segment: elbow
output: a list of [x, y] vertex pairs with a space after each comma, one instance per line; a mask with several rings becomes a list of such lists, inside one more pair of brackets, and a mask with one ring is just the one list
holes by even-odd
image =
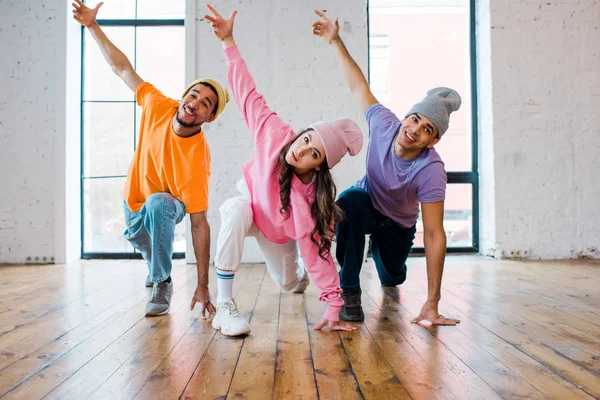
[[352, 95], [356, 96], [360, 96], [360, 95], [362, 91], [362, 85], [353, 84], [355, 85], [349, 85], [349, 89]]
[[133, 68], [130, 63], [126, 62], [127, 63], [113, 63], [110, 65], [113, 72], [118, 76], [122, 78], [129, 72], [133, 71]]
[[430, 230], [426, 232], [424, 232], [424, 241], [427, 241], [432, 243], [436, 243], [443, 244], [445, 247], [446, 241], [446, 235], [445, 231], [443, 227], [438, 228]]
[[112, 66], [111, 64], [111, 68], [113, 72], [114, 73], [118, 76], [122, 78], [125, 74], [125, 70], [121, 67], [113, 64]]
[[205, 219], [204, 219], [194, 224], [192, 224], [191, 231], [193, 236], [195, 236], [209, 233], [210, 229], [210, 227], [207, 220]]

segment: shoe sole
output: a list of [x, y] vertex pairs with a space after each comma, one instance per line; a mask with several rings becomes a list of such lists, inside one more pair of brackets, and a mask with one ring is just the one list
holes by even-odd
[[219, 330], [223, 335], [228, 336], [237, 336], [246, 335], [250, 333], [251, 332], [251, 328], [246, 329], [239, 331], [223, 331], [222, 326], [218, 324], [215, 324], [213, 320], [212, 328], [216, 330]]
[[170, 305], [164, 312], [156, 313], [146, 313], [145, 316], [149, 317], [156, 316], [160, 316], [168, 313], [170, 309]]
[[232, 337], [236, 336], [240, 336], [249, 334], [251, 331], [251, 329], [248, 329], [236, 332], [227, 332], [222, 330], [224, 329], [220, 329], [221, 334]]

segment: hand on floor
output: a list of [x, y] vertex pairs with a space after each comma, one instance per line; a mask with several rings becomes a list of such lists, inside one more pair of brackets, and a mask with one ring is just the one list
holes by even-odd
[[206, 318], [206, 312], [208, 311], [209, 316], [213, 316], [216, 312], [215, 306], [212, 304], [209, 291], [207, 286], [198, 286], [195, 291], [191, 304], [190, 309], [193, 310], [196, 303], [200, 303], [202, 307], [201, 314], [202, 318]]
[[459, 319], [447, 318], [442, 315], [438, 313], [438, 302], [431, 302], [427, 301], [423, 306], [420, 313], [416, 318], [411, 321], [413, 323], [418, 323], [421, 321], [426, 320], [430, 322], [434, 325], [451, 325], [453, 326], [461, 322]]
[[327, 325], [333, 331], [356, 331], [357, 327], [353, 325], [346, 322], [340, 321], [333, 321], [325, 319], [316, 327], [315, 326], [315, 330], [320, 330]]

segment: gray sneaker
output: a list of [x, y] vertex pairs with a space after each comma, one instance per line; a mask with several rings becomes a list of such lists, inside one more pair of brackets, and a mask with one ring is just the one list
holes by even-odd
[[344, 291], [340, 294], [344, 302], [344, 303], [339, 313], [339, 318], [344, 321], [354, 321], [359, 322], [364, 320], [364, 315], [361, 304], [361, 295], [362, 293], [360, 289], [352, 291]]
[[148, 274], [145, 281], [145, 286], [148, 287], [153, 287], [153, 285], [154, 285], [152, 281], [151, 282], [150, 274]]
[[165, 314], [169, 311], [170, 305], [173, 289], [173, 285], [172, 280], [170, 283], [162, 282], [155, 283], [153, 287], [152, 296], [150, 300], [146, 306], [146, 316], [157, 316]]

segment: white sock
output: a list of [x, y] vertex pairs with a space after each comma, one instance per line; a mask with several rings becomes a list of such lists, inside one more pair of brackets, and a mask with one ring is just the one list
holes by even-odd
[[216, 275], [217, 273], [217, 281], [218, 289], [217, 304], [221, 302], [231, 300], [233, 299], [232, 294], [233, 283], [234, 273], [227, 271], [223, 271], [217, 270]]

